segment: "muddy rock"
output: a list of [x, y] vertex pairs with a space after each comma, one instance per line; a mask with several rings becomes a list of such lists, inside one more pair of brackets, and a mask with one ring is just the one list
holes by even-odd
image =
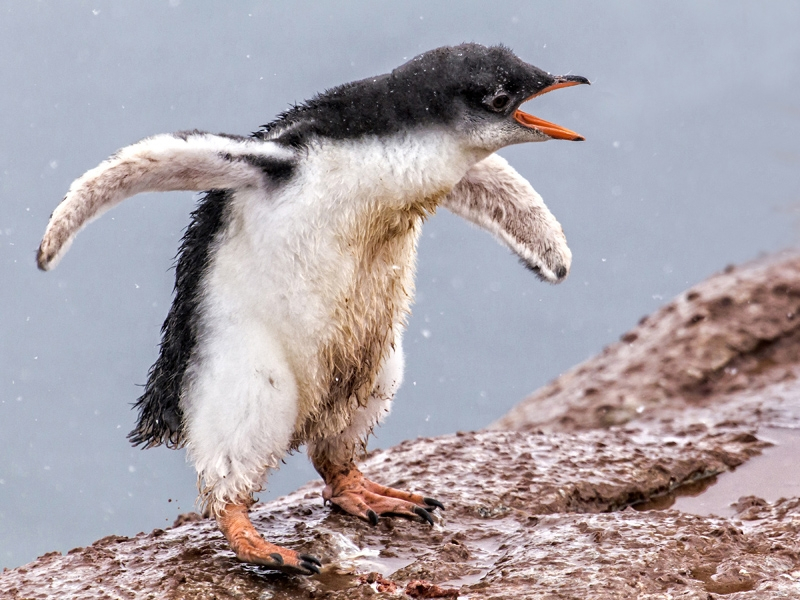
[[346, 598], [615, 599], [719, 598], [744, 599], [800, 598], [800, 498], [784, 498], [772, 503], [754, 495], [739, 498], [729, 518], [700, 516], [669, 509], [671, 496], [690, 486], [705, 485], [770, 448], [763, 427], [797, 427], [800, 423], [800, 387], [796, 376], [800, 356], [793, 314], [800, 306], [793, 282], [800, 274], [800, 257], [785, 255], [724, 273], [696, 287], [653, 315], [598, 357], [580, 365], [522, 403], [490, 430], [410, 441], [369, 455], [362, 466], [366, 475], [390, 486], [419, 490], [442, 501], [447, 509], [436, 513], [434, 526], [410, 520], [384, 518], [374, 527], [322, 505], [321, 482], [312, 482], [290, 495], [252, 508], [253, 523], [272, 541], [322, 558], [323, 574], [309, 578], [287, 576], [236, 561], [213, 522], [193, 514], [178, 520], [174, 527], [128, 538], [111, 536], [63, 555], [52, 552], [27, 565], [0, 573], [0, 597], [18, 600], [32, 598], [113, 598], [222, 599]]
[[[800, 360], [800, 253], [786, 252], [740, 267], [731, 267], [688, 290], [650, 316], [642, 318], [638, 326], [621, 336], [620, 341], [606, 348], [600, 355], [577, 366], [534, 393], [494, 424], [491, 428], [560, 431], [608, 427], [635, 421], [661, 420], [679, 415], [688, 408], [731, 405], [775, 382], [795, 380]], [[751, 413], [761, 401], [747, 406]]]
[[[371, 456], [364, 465], [365, 474], [388, 483], [435, 492], [447, 507], [432, 527], [416, 522], [383, 518], [375, 528], [322, 506], [321, 484], [313, 483], [284, 498], [253, 508], [254, 523], [275, 542], [318, 555], [326, 565], [321, 576], [313, 578], [289, 577], [237, 562], [211, 520], [200, 520], [128, 539], [112, 536], [63, 556], [52, 554], [0, 576], [0, 590], [7, 598], [106, 598], [111, 594], [123, 598], [366, 598], [389, 594], [420, 598], [447, 597], [497, 598], [584, 597], [602, 581], [611, 595], [594, 597], [626, 597], [620, 594], [660, 593], [668, 589], [703, 590], [730, 580], [731, 563], [747, 571], [750, 590], [765, 578], [778, 584], [800, 567], [800, 541], [783, 532], [780, 543], [770, 546], [767, 514], [781, 508], [759, 505], [746, 533], [729, 523], [667, 512], [637, 512], [625, 507], [665, 493], [683, 483], [742, 463], [765, 446], [753, 434], [677, 430], [674, 445], [640, 433], [617, 430], [582, 433], [479, 432], [412, 441]], [[784, 510], [784, 521], [799, 525], [796, 506]], [[774, 554], [772, 563], [757, 566], [756, 552]], [[682, 550], [668, 563], [665, 557], [669, 548]], [[729, 558], [743, 552], [755, 555], [739, 562]]]

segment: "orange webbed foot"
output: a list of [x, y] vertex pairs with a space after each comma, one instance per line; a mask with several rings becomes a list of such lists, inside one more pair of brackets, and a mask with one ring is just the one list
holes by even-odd
[[232, 549], [240, 561], [262, 565], [289, 574], [311, 575], [320, 573], [321, 561], [315, 557], [297, 552], [268, 542], [259, 534], [248, 517], [248, 509], [246, 505], [240, 504], [228, 504], [217, 518], [218, 525], [228, 541]]
[[323, 499], [335, 505], [344, 511], [376, 525], [380, 515], [393, 515], [411, 518], [419, 518], [433, 526], [434, 522], [430, 513], [437, 508], [444, 510], [443, 504], [437, 500], [414, 493], [399, 490], [378, 484], [366, 479], [356, 467], [352, 466], [341, 469], [333, 469], [325, 478], [327, 484], [323, 492]]

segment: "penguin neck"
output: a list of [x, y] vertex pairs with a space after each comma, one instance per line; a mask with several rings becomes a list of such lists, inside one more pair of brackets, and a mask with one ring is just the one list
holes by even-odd
[[458, 135], [443, 129], [403, 132], [389, 136], [366, 136], [353, 140], [323, 140], [309, 146], [307, 174], [315, 173], [321, 183], [346, 202], [365, 202], [370, 205], [378, 203], [387, 208], [402, 209], [420, 203], [428, 205], [432, 198], [440, 198], [451, 190], [473, 165], [487, 156], [490, 152], [465, 145]]

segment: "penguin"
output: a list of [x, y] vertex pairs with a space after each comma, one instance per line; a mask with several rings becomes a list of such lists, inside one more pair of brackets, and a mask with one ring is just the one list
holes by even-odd
[[190, 131], [155, 135], [123, 148], [75, 181], [51, 216], [36, 256], [39, 269], [54, 269], [81, 228], [123, 200], [141, 192], [184, 190], [203, 192], [179, 246], [173, 302], [163, 325], [159, 354], [137, 403], [138, 421], [128, 438], [135, 446], [185, 448], [198, 473], [199, 505], [216, 520], [237, 559], [288, 573], [311, 575], [320, 572], [321, 560], [266, 541], [247, 516], [254, 496], [287, 453], [304, 447], [324, 483], [323, 501], [374, 525], [381, 516], [401, 516], [432, 524], [431, 511], [445, 508], [437, 499], [367, 480], [356, 465], [369, 435], [388, 413], [404, 372], [402, 337], [413, 296], [416, 247], [423, 221], [441, 205], [494, 235], [543, 281], [557, 283], [568, 275], [572, 257], [561, 226], [529, 183], [495, 152], [508, 145], [555, 139], [581, 141], [582, 135], [519, 110], [522, 103], [554, 89], [590, 83], [579, 75], [555, 76], [521, 60], [508, 47], [466, 44], [427, 51], [388, 73], [335, 87], [291, 108], [249, 136]]

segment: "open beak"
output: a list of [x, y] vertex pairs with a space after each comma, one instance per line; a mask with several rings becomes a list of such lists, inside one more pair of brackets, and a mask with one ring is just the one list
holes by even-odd
[[[516, 110], [513, 116], [516, 121], [522, 125], [529, 128], [535, 129], [554, 139], [563, 139], [573, 141], [583, 141], [586, 139], [575, 132], [555, 124], [533, 116], [520, 110]], [[590, 84], [589, 80], [580, 76], [569, 75], [555, 77], [555, 82], [529, 97], [526, 101], [556, 89], [583, 84]]]

